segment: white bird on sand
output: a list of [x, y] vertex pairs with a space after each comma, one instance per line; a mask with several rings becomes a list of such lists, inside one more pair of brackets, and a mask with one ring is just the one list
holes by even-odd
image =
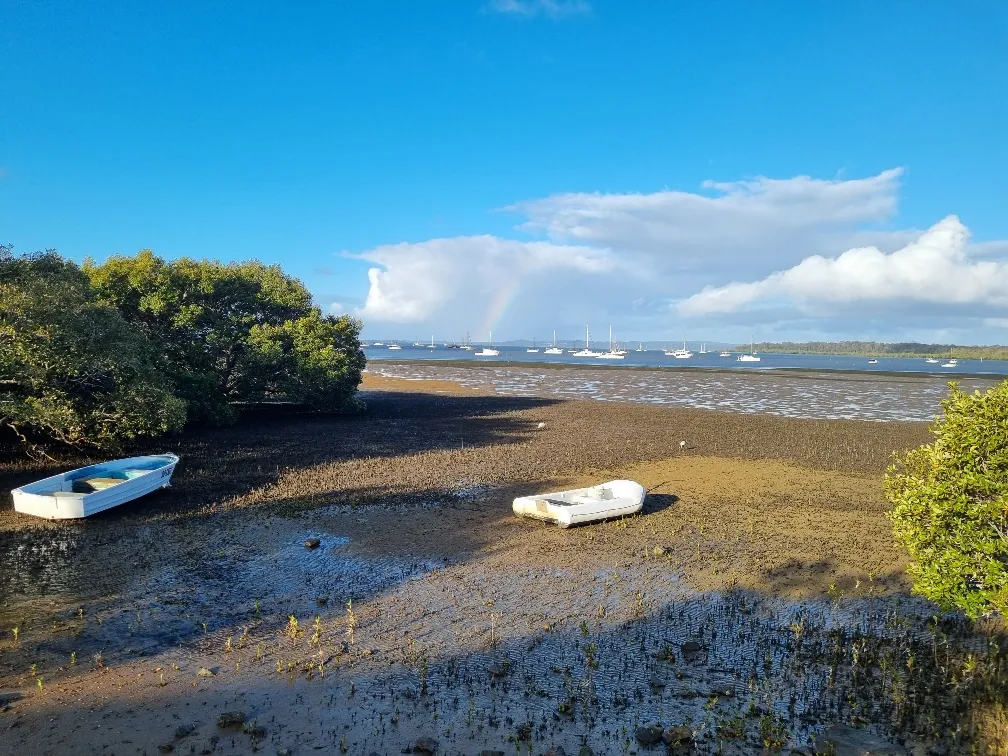
[[681, 451], [685, 450], [686, 446], [686, 444], [685, 440], [681, 440], [679, 445]]
[[536, 429], [541, 429], [545, 428], [546, 424], [545, 422], [539, 422], [536, 427], [538, 428]]

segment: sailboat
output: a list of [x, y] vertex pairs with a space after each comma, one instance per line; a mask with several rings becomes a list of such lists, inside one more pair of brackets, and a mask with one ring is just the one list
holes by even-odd
[[731, 352], [728, 350], [722, 350], [720, 353], [719, 357], [726, 358], [731, 357]]
[[683, 349], [678, 349], [672, 352], [667, 351], [664, 353], [668, 356], [672, 356], [678, 359], [688, 359], [693, 357], [693, 353], [690, 352], [687, 348], [685, 338], [683, 344]]
[[474, 356], [499, 356], [499, 350], [493, 348], [492, 337], [492, 332], [491, 330], [490, 335], [489, 347], [485, 347], [480, 351], [474, 353]]
[[535, 338], [533, 338], [533, 347], [531, 348], [527, 348], [526, 352], [529, 353], [537, 353], [540, 351], [539, 350], [536, 346]]
[[434, 349], [436, 348], [433, 335], [432, 333], [431, 342], [429, 346], [430, 349]]
[[740, 355], [737, 359], [737, 361], [742, 362], [760, 362], [761, 358], [757, 356], [754, 350], [754, 343], [751, 335], [751, 346], [750, 353]]
[[413, 344], [414, 347], [420, 347], [424, 346], [422, 342], [418, 341], [420, 340], [418, 338]]
[[397, 343], [393, 342], [394, 343], [389, 343], [388, 348], [390, 350], [401, 350], [402, 346]]
[[704, 355], [702, 354], [707, 354], [708, 352], [706, 349], [706, 345], [707, 344], [703, 343], [700, 350], [699, 354]]
[[544, 354], [548, 354], [553, 355], [563, 354], [563, 349], [556, 347], [556, 343], [555, 328], [553, 334], [553, 339], [552, 346], [544, 350]]
[[460, 347], [462, 350], [471, 351], [474, 349], [470, 342], [469, 336], [469, 332], [467, 331], [465, 343]]
[[572, 352], [572, 356], [577, 357], [597, 358], [601, 356], [601, 353], [592, 351], [590, 347], [590, 334], [587, 324], [586, 327], [586, 346], [584, 349]]
[[639, 345], [636, 351], [639, 352], [643, 352], [648, 351], [644, 349], [642, 344], [643, 343], [639, 342]]
[[613, 346], [612, 335], [612, 327], [610, 326], [609, 340], [610, 346], [609, 351], [598, 355], [599, 359], [624, 359], [625, 353]]
[[958, 366], [957, 360], [953, 356], [953, 349], [954, 348], [950, 347], [950, 357], [947, 363], [941, 363], [941, 367], [946, 368], [954, 368]]

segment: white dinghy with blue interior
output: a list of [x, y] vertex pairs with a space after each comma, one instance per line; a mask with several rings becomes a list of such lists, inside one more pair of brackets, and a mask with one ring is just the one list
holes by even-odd
[[564, 528], [579, 524], [635, 514], [640, 511], [646, 494], [645, 489], [639, 483], [629, 480], [614, 480], [597, 486], [516, 498], [513, 502], [513, 510], [516, 515], [555, 522]]
[[53, 476], [25, 485], [12, 491], [15, 511], [49, 519], [74, 519], [86, 517], [136, 499], [155, 490], [168, 487], [179, 457], [169, 453], [120, 459], [89, 466]]

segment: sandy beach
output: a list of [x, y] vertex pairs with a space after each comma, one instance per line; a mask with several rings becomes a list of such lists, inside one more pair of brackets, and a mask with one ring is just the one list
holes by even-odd
[[[940, 630], [949, 658], [981, 653], [999, 630], [947, 621], [928, 630], [933, 608], [909, 595], [905, 557], [893, 543], [880, 481], [893, 452], [928, 440], [926, 423], [805, 419], [609, 401], [510, 396], [449, 381], [404, 380], [367, 373], [361, 391], [368, 410], [347, 418], [257, 414], [228, 429], [194, 431], [158, 446], [183, 457], [171, 489], [79, 524], [47, 523], [13, 513], [9, 498], [0, 511], [0, 710], [0, 753], [377, 753], [422, 752], [593, 753], [811, 751], [828, 727], [837, 738], [881, 738], [894, 753], [949, 753], [972, 737], [985, 754], [1005, 745], [1003, 712], [968, 686], [950, 687], [940, 670], [905, 673], [907, 655], [924, 656]], [[619, 478], [638, 479], [649, 491], [641, 516], [566, 531], [511, 515], [514, 496]], [[51, 473], [53, 465], [19, 462], [0, 467], [2, 490]], [[1006, 662], [984, 656], [998, 676]]]

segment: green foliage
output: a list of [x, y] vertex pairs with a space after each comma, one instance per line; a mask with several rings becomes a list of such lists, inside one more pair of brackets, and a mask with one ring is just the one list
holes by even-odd
[[16, 438], [37, 452], [50, 442], [112, 450], [139, 436], [152, 436], [180, 428], [185, 418], [185, 403], [173, 396], [171, 384], [156, 366], [154, 351], [143, 335], [131, 327], [115, 309], [99, 302], [81, 268], [52, 252], [15, 256], [10, 247], [0, 247], [0, 440]]
[[949, 397], [942, 402], [943, 416], [937, 417], [933, 429], [935, 441], [898, 457], [885, 475], [885, 493], [894, 507], [890, 515], [896, 536], [908, 548], [912, 561], [910, 568], [915, 591], [939, 603], [943, 608], [959, 608], [974, 618], [994, 610], [1008, 615], [1008, 380], [984, 393], [964, 394], [955, 383], [951, 383]]
[[146, 249], [133, 257], [113, 257], [101, 265], [85, 262], [85, 270], [102, 301], [115, 307], [162, 351], [165, 369], [190, 408], [190, 419], [213, 424], [227, 423], [235, 419], [234, 403], [273, 401], [301, 402], [321, 411], [342, 411], [354, 408], [365, 359], [358, 340], [360, 323], [348, 317], [324, 316], [312, 303], [311, 295], [300, 281], [284, 274], [280, 267], [251, 262], [226, 264], [182, 258], [168, 263]]

